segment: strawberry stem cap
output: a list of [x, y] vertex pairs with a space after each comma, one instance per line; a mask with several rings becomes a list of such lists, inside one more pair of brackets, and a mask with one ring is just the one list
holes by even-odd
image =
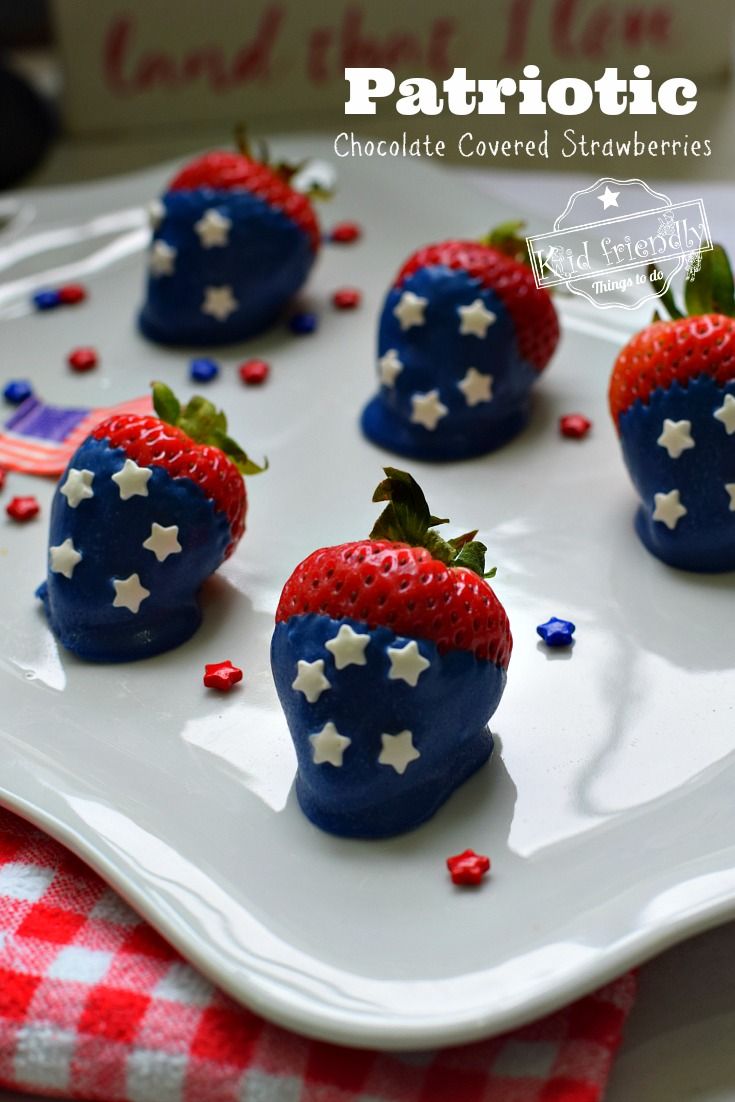
[[698, 262], [699, 266], [686, 280], [684, 290], [684, 309], [680, 309], [670, 285], [666, 290], [666, 278], [659, 272], [659, 278], [655, 278], [657, 270], [653, 264], [648, 267], [648, 277], [653, 287], [658, 290], [662, 305], [672, 320], [712, 313], [717, 313], [731, 317], [735, 316], [735, 287], [730, 261], [724, 247], [714, 243], [712, 250], [700, 251]]
[[164, 383], [158, 381], [151, 384], [154, 410], [161, 420], [180, 429], [194, 442], [216, 447], [229, 457], [242, 475], [253, 475], [265, 471], [268, 466], [267, 458], [261, 466], [251, 460], [239, 444], [228, 435], [226, 414], [219, 410], [208, 399], [194, 395], [183, 408], [172, 390]]

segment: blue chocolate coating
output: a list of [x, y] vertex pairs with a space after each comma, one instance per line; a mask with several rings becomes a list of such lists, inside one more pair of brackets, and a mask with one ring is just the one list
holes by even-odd
[[[392, 387], [382, 384], [376, 397], [369, 402], [362, 415], [362, 430], [374, 443], [399, 454], [426, 460], [462, 459], [490, 452], [504, 445], [524, 428], [530, 414], [530, 390], [539, 373], [520, 356], [513, 320], [499, 297], [466, 271], [434, 266], [419, 269], [398, 288], [391, 288], [385, 300], [379, 325], [378, 358], [394, 348], [403, 366]], [[432, 430], [411, 421], [413, 394], [422, 393], [439, 390], [439, 400], [449, 411]], [[496, 317], [483, 339], [473, 334], [461, 334], [458, 307], [471, 305], [478, 298]], [[405, 290], [427, 299], [424, 324], [403, 330], [393, 311]], [[491, 400], [469, 405], [458, 385], [470, 367], [493, 378]]]
[[[275, 323], [293, 295], [303, 285], [316, 257], [306, 232], [282, 212], [245, 190], [198, 189], [167, 192], [162, 199], [165, 213], [152, 238], [177, 249], [172, 274], [148, 275], [146, 297], [139, 319], [140, 328], [147, 338], [165, 344], [214, 345], [242, 340], [263, 331]], [[194, 227], [208, 210], [215, 210], [231, 221], [227, 244], [204, 247]], [[201, 311], [206, 287], [230, 287], [238, 307], [223, 321]]]
[[[347, 837], [380, 838], [411, 830], [430, 818], [451, 793], [489, 758], [494, 744], [487, 725], [499, 702], [506, 683], [506, 669], [477, 659], [470, 652], [454, 651], [442, 656], [431, 641], [417, 639], [418, 650], [431, 664], [419, 675], [416, 687], [387, 677], [391, 667], [387, 647], [401, 648], [412, 641], [385, 628], [370, 629], [363, 623], [350, 619], [336, 620], [325, 615], [305, 614], [277, 623], [272, 640], [271, 661], [276, 686], [299, 758], [296, 791], [303, 812], [321, 829]], [[369, 635], [365, 665], [350, 664], [339, 671], [325, 643], [336, 636], [342, 623]], [[391, 765], [378, 763], [382, 747], [381, 733], [396, 734], [411, 730], [413, 745], [420, 755], [400, 775]], [[328, 762], [316, 765], [309, 736], [320, 732], [329, 721], [352, 743], [345, 749], [339, 768]], [[293, 686], [299, 660], [310, 661], [324, 660], [324, 674], [331, 685], [312, 704]]]
[[[635, 520], [636, 531], [648, 550], [669, 565], [697, 572], [717, 572], [735, 569], [735, 516], [725, 484], [735, 484], [735, 435], [727, 435], [725, 425], [713, 415], [723, 404], [726, 393], [735, 396], [735, 382], [720, 387], [710, 376], [699, 376], [684, 387], [675, 382], [668, 389], [656, 388], [645, 404], [638, 399], [619, 419], [620, 436], [624, 459], [641, 501]], [[666, 418], [674, 421], [689, 420], [695, 447], [684, 450], [677, 459], [670, 458], [667, 449], [657, 443]], [[679, 489], [681, 503], [687, 510], [671, 531], [662, 521], [653, 519], [656, 493], [667, 493]]]
[[[103, 662], [123, 662], [147, 657], [179, 645], [191, 636], [202, 621], [197, 594], [204, 580], [221, 564], [231, 536], [228, 520], [196, 483], [185, 477], [172, 478], [162, 467], [152, 467], [147, 497], [138, 495], [122, 501], [118, 485], [110, 477], [123, 467], [126, 457], [123, 449], [111, 447], [108, 441], [89, 437], [78, 449], [61, 478], [52, 503], [49, 546], [60, 546], [68, 537], [82, 557], [70, 578], [51, 570], [37, 592], [44, 604], [50, 626], [61, 643], [84, 659]], [[112, 579], [125, 579], [136, 573], [150, 595], [141, 603], [138, 613], [112, 605], [116, 595]], [[177, 526], [182, 551], [159, 561], [154, 553], [141, 545], [150, 537], [153, 521], [163, 527]], [[61, 493], [69, 468], [92, 470], [94, 496], [83, 500], [73, 509]]]

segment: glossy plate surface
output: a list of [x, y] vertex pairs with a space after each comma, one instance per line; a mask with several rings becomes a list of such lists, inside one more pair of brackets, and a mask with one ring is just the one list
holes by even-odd
[[[635, 319], [560, 299], [566, 335], [538, 391], [532, 423], [521, 439], [490, 457], [454, 465], [411, 464], [435, 512], [451, 516], [458, 532], [477, 526], [499, 569], [495, 589], [508, 610], [515, 639], [507, 690], [493, 723], [499, 753], [429, 823], [412, 834], [379, 844], [345, 841], [322, 834], [301, 816], [293, 795], [295, 759], [270, 676], [269, 645], [279, 588], [297, 562], [317, 546], [355, 538], [370, 530], [376, 511], [369, 498], [388, 457], [360, 438], [358, 412], [373, 390], [375, 321], [387, 283], [415, 245], [450, 234], [473, 236], [512, 213], [466, 188], [461, 179], [415, 163], [373, 160], [340, 162], [340, 196], [321, 212], [325, 222], [358, 217], [367, 234], [358, 246], [324, 248], [306, 302], [322, 313], [319, 333], [299, 339], [284, 330], [217, 355], [226, 368], [207, 393], [230, 413], [233, 433], [256, 458], [268, 454], [272, 469], [249, 483], [249, 529], [237, 553], [207, 588], [205, 624], [188, 645], [135, 665], [93, 667], [60, 652], [32, 595], [44, 572], [50, 483], [13, 475], [3, 495], [36, 492], [46, 515], [24, 526], [2, 520], [1, 799], [75, 849], [209, 976], [237, 998], [287, 1027], [344, 1043], [410, 1049], [479, 1038], [546, 1013], [681, 937], [735, 914], [735, 648], [733, 575], [697, 577], [668, 569], [646, 554], [632, 532], [634, 500], [604, 404], [611, 362]], [[150, 347], [134, 330], [148, 233], [143, 207], [172, 173], [170, 168], [104, 184], [25, 195], [2, 235], [0, 319], [5, 377], [30, 376], [39, 394], [51, 402], [107, 405], [142, 392], [156, 376], [189, 394], [187, 352]], [[29, 289], [75, 277], [91, 289], [89, 304], [37, 316], [26, 307]], [[443, 867], [446, 856], [468, 847], [491, 854], [494, 872], [478, 892], [454, 890]], [[203, 664], [229, 658], [245, 668], [245, 683], [227, 697], [202, 688]], [[577, 622], [574, 649], [550, 652], [536, 639], [535, 626], [554, 614]], [[591, 416], [595, 429], [584, 442], [562, 439], [555, 428], [559, 415], [574, 410]], [[267, 386], [243, 388], [234, 367], [255, 354], [274, 365]], [[85, 376], [70, 374], [65, 354], [80, 343], [98, 347], [102, 366]], [[331, 291], [347, 283], [364, 290], [361, 310], [341, 313], [330, 306]], [[302, 140], [278, 144], [277, 153], [327, 155], [327, 146]]]

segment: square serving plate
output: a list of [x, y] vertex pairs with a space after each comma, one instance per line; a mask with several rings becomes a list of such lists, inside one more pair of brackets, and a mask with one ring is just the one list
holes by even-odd
[[[188, 644], [158, 658], [130, 665], [93, 666], [59, 650], [32, 595], [44, 572], [50, 482], [12, 474], [4, 494], [35, 492], [43, 506], [41, 518], [23, 526], [2, 520], [0, 800], [53, 834], [85, 859], [213, 981], [266, 1017], [306, 1034], [354, 1045], [409, 1049], [473, 1040], [529, 1020], [596, 986], [675, 941], [735, 914], [734, 576], [697, 576], [670, 570], [646, 554], [632, 532], [634, 501], [605, 406], [610, 365], [636, 319], [559, 298], [565, 336], [539, 387], [531, 424], [522, 436], [494, 456], [446, 466], [410, 464], [435, 511], [450, 516], [458, 531], [477, 526], [499, 571], [494, 585], [510, 616], [515, 642], [507, 690], [492, 724], [498, 752], [426, 826], [383, 843], [346, 841], [323, 834], [302, 817], [293, 794], [295, 759], [269, 670], [269, 644], [279, 590], [296, 563], [314, 548], [367, 534], [377, 513], [370, 496], [389, 457], [361, 438], [356, 419], [374, 388], [375, 321], [387, 284], [413, 247], [447, 235], [477, 236], [512, 212], [467, 187], [458, 175], [413, 162], [341, 161], [338, 197], [321, 212], [325, 224], [351, 216], [366, 228], [359, 246], [325, 247], [304, 301], [321, 313], [318, 333], [300, 339], [281, 329], [247, 345], [217, 351], [224, 372], [206, 393], [229, 412], [233, 433], [256, 458], [267, 454], [272, 468], [249, 482], [248, 532], [235, 555], [205, 589], [205, 624]], [[148, 235], [144, 207], [172, 173], [170, 167], [100, 184], [22, 194], [2, 235], [0, 307], [4, 376], [30, 377], [43, 399], [67, 405], [108, 405], [141, 394], [155, 377], [188, 394], [188, 352], [147, 345], [135, 329]], [[72, 278], [84, 279], [91, 297], [82, 307], [35, 315], [27, 305], [30, 289]], [[444, 858], [469, 846], [492, 855], [493, 872], [478, 891], [459, 891], [448, 881]], [[202, 689], [203, 664], [230, 657], [246, 671], [243, 684], [226, 697]], [[534, 627], [554, 613], [578, 624], [574, 648], [551, 652], [539, 642]], [[257, 354], [273, 364], [266, 387], [243, 388], [234, 366]], [[102, 365], [85, 376], [70, 374], [64, 355], [79, 343], [97, 346]], [[558, 415], [579, 409], [595, 426], [582, 443], [560, 437]], [[360, 311], [335, 312], [329, 294], [346, 283], [364, 290]], [[328, 154], [328, 143], [303, 139], [275, 143], [279, 155]]]

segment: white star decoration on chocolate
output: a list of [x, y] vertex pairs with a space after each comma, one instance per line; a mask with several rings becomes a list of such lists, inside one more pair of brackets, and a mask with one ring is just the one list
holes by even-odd
[[652, 516], [653, 520], [662, 522], [671, 530], [675, 529], [681, 517], [687, 514], [687, 510], [680, 500], [680, 492], [677, 488], [665, 493], [654, 493], [655, 508]]
[[428, 299], [417, 295], [410, 291], [404, 291], [399, 301], [393, 310], [394, 316], [399, 320], [402, 330], [406, 330], [414, 326], [423, 326], [426, 320], [424, 316], [425, 309], [428, 304]]
[[125, 579], [112, 579], [116, 594], [113, 603], [113, 607], [120, 608], [125, 608], [137, 615], [141, 603], [150, 595], [150, 591], [141, 584], [138, 573], [134, 573]]
[[727, 394], [724, 399], [722, 406], [717, 409], [713, 415], [716, 419], [722, 422], [728, 435], [735, 433], [735, 397], [731, 394]]
[[457, 307], [461, 318], [460, 329], [460, 335], [473, 335], [482, 339], [486, 337], [488, 328], [497, 321], [497, 316], [487, 308], [481, 299], [477, 298], [469, 305]]
[[695, 442], [691, 435], [691, 422], [687, 420], [675, 421], [665, 418], [663, 424], [662, 431], [657, 440], [657, 444], [666, 449], [670, 458], [678, 459], [684, 451], [695, 447]]
[[95, 473], [85, 469], [70, 468], [64, 484], [60, 489], [60, 493], [65, 496], [70, 507], [75, 508], [84, 500], [94, 498], [94, 492], [91, 488]]
[[731, 483], [726, 483], [724, 488], [730, 497], [729, 510], [735, 512], [735, 482]]
[[157, 277], [172, 275], [174, 271], [177, 249], [161, 240], [156, 240], [153, 244], [150, 256], [149, 267], [152, 274]]
[[168, 527], [164, 527], [153, 521], [151, 528], [151, 534], [142, 544], [143, 548], [152, 551], [155, 555], [158, 562], [164, 562], [169, 555], [176, 554], [182, 552], [182, 547], [178, 540], [179, 527], [175, 525]]
[[382, 749], [377, 761], [381, 764], [391, 766], [399, 774], [403, 774], [410, 763], [421, 757], [420, 753], [413, 745], [413, 733], [409, 730], [405, 730], [395, 735], [381, 733]]
[[194, 228], [204, 249], [218, 246], [225, 246], [229, 244], [229, 234], [232, 224], [231, 220], [215, 209], [210, 209], [205, 211], [201, 219], [195, 223]]
[[52, 572], [61, 574], [71, 580], [76, 565], [82, 560], [82, 555], [76, 549], [71, 538], [66, 538], [61, 545], [49, 547], [50, 567]]
[[457, 385], [464, 395], [467, 405], [471, 407], [484, 402], [492, 401], [492, 392], [493, 376], [481, 373], [474, 367], [470, 367], [463, 378]]
[[217, 287], [206, 287], [204, 301], [201, 308], [202, 313], [209, 315], [221, 322], [225, 320], [238, 309], [239, 304], [234, 297], [231, 286], [225, 285]]
[[154, 199], [147, 205], [147, 212], [149, 223], [154, 230], [158, 228], [165, 215], [165, 207], [161, 199]]
[[350, 625], [342, 624], [336, 636], [325, 643], [326, 649], [331, 652], [334, 657], [336, 670], [340, 670], [350, 665], [364, 666], [368, 663], [364, 652], [371, 638], [368, 634], [355, 632]]
[[152, 470], [138, 465], [134, 460], [127, 458], [122, 468], [112, 476], [112, 480], [118, 485], [121, 500], [128, 500], [134, 496], [148, 497], [147, 484], [152, 475]]
[[417, 393], [412, 396], [412, 411], [410, 419], [412, 423], [423, 425], [428, 431], [434, 431], [439, 421], [448, 414], [449, 410], [440, 400], [438, 388], [424, 394]]
[[389, 349], [378, 361], [379, 373], [382, 384], [388, 387], [394, 387], [396, 376], [403, 370], [403, 364], [399, 358], [396, 349]]
[[430, 666], [430, 662], [419, 652], [416, 641], [412, 641], [401, 648], [387, 647], [387, 653], [391, 663], [388, 676], [392, 680], [403, 680], [412, 687], [416, 687], [420, 675]]
[[612, 192], [607, 184], [604, 192], [597, 197], [598, 201], [602, 202], [604, 211], [611, 206], [618, 207], [618, 198], [620, 191]]
[[320, 732], [309, 736], [309, 740], [311, 744], [314, 764], [320, 765], [326, 763], [338, 768], [342, 766], [344, 752], [351, 743], [351, 739], [340, 734], [332, 722], [327, 722]]
[[324, 674], [324, 660], [319, 659], [314, 661], [298, 660], [297, 665], [297, 675], [291, 686], [294, 690], [303, 693], [309, 703], [313, 704], [318, 700], [322, 692], [331, 688], [331, 684]]

